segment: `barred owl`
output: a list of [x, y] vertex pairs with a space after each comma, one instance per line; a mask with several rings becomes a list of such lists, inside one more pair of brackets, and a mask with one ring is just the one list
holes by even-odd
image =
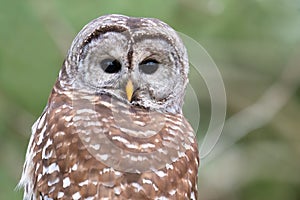
[[186, 49], [175, 31], [166, 24], [156, 19], [144, 18], [136, 18], [119, 15], [106, 15], [98, 18], [90, 22], [81, 30], [72, 43], [51, 93], [45, 109], [33, 126], [25, 161], [20, 186], [24, 187], [24, 199], [32, 200], [39, 199], [181, 199], [197, 199], [197, 175], [199, 162], [197, 143], [193, 130], [182, 114], [182, 108], [185, 89], [188, 82], [188, 61]]

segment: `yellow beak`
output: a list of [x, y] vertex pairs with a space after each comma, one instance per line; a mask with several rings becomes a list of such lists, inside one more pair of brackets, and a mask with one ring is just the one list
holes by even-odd
[[128, 101], [130, 102], [132, 98], [134, 90], [133, 84], [131, 80], [129, 79], [126, 85], [125, 89]]

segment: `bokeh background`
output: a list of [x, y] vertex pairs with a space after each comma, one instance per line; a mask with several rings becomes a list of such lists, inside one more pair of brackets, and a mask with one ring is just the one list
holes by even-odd
[[[30, 135], [30, 127], [42, 111], [71, 41], [82, 27], [92, 19], [104, 14], [116, 13], [134, 16], [154, 17], [165, 21], [176, 30], [193, 38], [205, 48], [218, 67], [223, 78], [227, 95], [227, 119], [222, 136], [212, 154], [204, 159], [199, 174], [199, 198], [207, 200], [227, 199], [234, 200], [269, 200], [300, 200], [300, 60], [300, 2], [296, 0], [250, 0], [246, 1], [234, 0], [155, 0], [149, 1], [127, 0], [110, 1], [98, 0], [82, 1], [76, 0], [54, 1], [36, 0], [1, 0], [0, 11], [0, 199], [21, 199], [23, 191], [14, 191], [21, 174], [26, 148]], [[210, 98], [202, 78], [195, 75], [195, 70], [191, 69], [190, 77], [199, 101], [201, 116], [197, 135], [200, 142], [208, 127], [210, 116]], [[190, 119], [196, 105], [185, 105], [185, 113]]]

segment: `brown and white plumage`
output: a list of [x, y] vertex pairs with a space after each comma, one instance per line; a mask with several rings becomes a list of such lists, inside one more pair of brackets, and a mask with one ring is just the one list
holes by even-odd
[[[199, 162], [197, 143], [193, 130], [182, 114], [182, 106], [185, 88], [187, 83], [188, 63], [185, 48], [173, 29], [157, 19], [134, 18], [118, 15], [108, 15], [96, 19], [85, 26], [74, 40], [49, 98], [47, 106], [41, 116], [33, 126], [20, 185], [25, 186], [24, 199], [184, 199], [197, 199], [197, 175]], [[130, 97], [126, 96], [128, 80], [132, 81], [134, 88]], [[107, 57], [115, 60], [109, 60], [109, 67], [114, 66], [110, 72], [103, 68], [103, 62]], [[144, 67], [151, 67], [156, 66], [154, 70]]]

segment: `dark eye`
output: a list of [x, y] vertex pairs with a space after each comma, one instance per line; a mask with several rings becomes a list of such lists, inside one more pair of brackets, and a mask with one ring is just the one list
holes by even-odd
[[157, 70], [159, 66], [159, 62], [153, 59], [150, 59], [142, 61], [139, 65], [139, 70], [144, 73], [147, 74], [152, 74]]
[[105, 59], [100, 62], [100, 64], [102, 69], [107, 73], [116, 73], [120, 71], [121, 69], [121, 64], [118, 60], [114, 59]]

